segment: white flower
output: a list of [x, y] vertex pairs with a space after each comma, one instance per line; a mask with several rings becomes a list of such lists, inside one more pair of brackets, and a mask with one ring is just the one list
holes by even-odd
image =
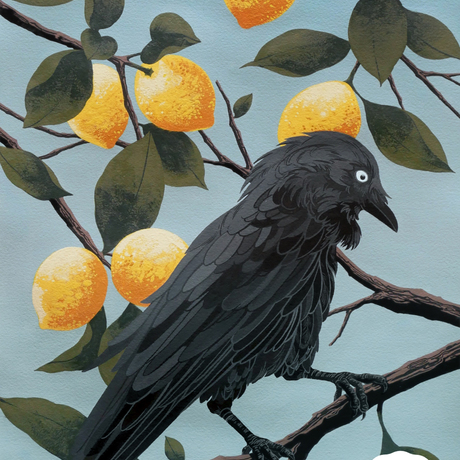
[[374, 460], [426, 460], [426, 457], [420, 455], [416, 455], [403, 451], [397, 451], [390, 454], [382, 455], [381, 455], [373, 459]]

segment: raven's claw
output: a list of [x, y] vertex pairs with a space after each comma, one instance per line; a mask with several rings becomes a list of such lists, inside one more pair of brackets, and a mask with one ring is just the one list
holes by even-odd
[[334, 396], [334, 400], [338, 399], [342, 393], [343, 390], [349, 398], [352, 409], [355, 416], [361, 414], [365, 417], [365, 414], [369, 407], [366, 395], [364, 391], [363, 383], [370, 384], [368, 383], [375, 384], [382, 386], [384, 393], [388, 388], [388, 384], [386, 378], [380, 375], [370, 374], [356, 374], [348, 372], [337, 373], [333, 381], [337, 388]]
[[279, 444], [273, 442], [267, 439], [258, 437], [254, 435], [249, 439], [247, 439], [248, 445], [243, 449], [242, 453], [247, 454], [251, 453], [251, 458], [254, 460], [278, 460], [281, 458], [288, 458], [292, 460], [295, 460], [295, 456], [293, 452], [287, 448]]

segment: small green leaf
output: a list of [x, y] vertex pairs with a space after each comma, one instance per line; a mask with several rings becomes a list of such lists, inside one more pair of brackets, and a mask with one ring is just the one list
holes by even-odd
[[144, 133], [149, 133], [152, 135], [163, 165], [164, 179], [166, 185], [179, 187], [188, 186], [197, 186], [207, 190], [204, 178], [205, 171], [202, 157], [198, 148], [194, 142], [183, 132], [175, 132], [163, 130], [151, 124], [143, 125]]
[[142, 63], [153, 64], [167, 54], [173, 54], [185, 48], [201, 42], [196, 36], [191, 26], [180, 16], [174, 13], [162, 13], [154, 18], [150, 26], [150, 33], [152, 41], [147, 44], [142, 51], [141, 56]]
[[353, 52], [360, 63], [368, 72], [379, 80], [381, 84], [389, 77], [393, 68], [403, 53], [407, 42], [407, 21], [405, 11], [399, 0], [359, 0], [354, 9], [350, 18], [348, 33], [349, 33], [349, 41]]
[[[98, 354], [100, 355], [107, 349], [109, 342], [119, 335], [129, 324], [143, 312], [134, 305], [130, 303], [118, 319], [113, 322], [106, 330], [101, 339]], [[99, 365], [99, 372], [102, 378], [107, 385], [111, 382], [116, 373], [112, 371], [112, 370], [124, 352], [122, 351], [112, 358], [105, 362]]]
[[109, 251], [125, 236], [140, 229], [151, 227], [158, 214], [164, 194], [164, 180], [162, 163], [154, 142], [152, 136], [148, 135], [125, 148], [110, 161], [97, 183], [95, 191], [96, 222], [104, 242], [104, 253]]
[[55, 199], [71, 195], [61, 187], [53, 171], [40, 159], [33, 154], [22, 150], [0, 147], [0, 163], [8, 179], [16, 186], [35, 198], [42, 200], [46, 200]]
[[377, 413], [378, 417], [382, 430], [382, 445], [380, 455], [385, 455], [390, 454], [394, 452], [402, 452], [400, 451], [411, 453], [411, 454], [423, 456], [429, 460], [439, 460], [439, 458], [427, 451], [423, 449], [416, 448], [405, 446], [398, 446], [392, 439], [384, 424], [383, 417], [383, 405], [384, 404], [380, 403], [377, 408]]
[[439, 141], [424, 123], [417, 117], [409, 112], [396, 107], [376, 104], [363, 99], [365, 107], [367, 122], [378, 148], [390, 161], [408, 168], [436, 172], [452, 172], [447, 163], [446, 156]]
[[408, 25], [408, 45], [411, 50], [422, 57], [429, 59], [443, 59], [451, 57], [460, 59], [460, 47], [453, 33], [439, 20], [431, 16], [424, 14], [411, 11], [406, 9]]
[[181, 443], [175, 439], [169, 437], [165, 437], [165, 454], [169, 460], [185, 460], [185, 454], [184, 449]]
[[87, 59], [103, 60], [111, 58], [116, 52], [118, 48], [118, 45], [115, 39], [109, 36], [102, 37], [98, 31], [89, 28], [83, 31], [81, 35], [81, 42]]
[[92, 92], [93, 74], [91, 62], [86, 57], [84, 51], [64, 51], [51, 55], [42, 62], [31, 78], [27, 87], [25, 98], [25, 102], [27, 113], [24, 123], [24, 128], [46, 125], [63, 123], [78, 115], [85, 105]]
[[19, 3], [36, 6], [55, 6], [65, 4], [70, 2], [73, 0], [13, 0]]
[[96, 30], [108, 28], [112, 26], [122, 16], [125, 0], [85, 0], [85, 18], [89, 27]]
[[245, 96], [240, 97], [235, 103], [233, 107], [234, 117], [237, 118], [244, 116], [249, 110], [251, 107], [253, 99], [253, 95], [252, 93]]
[[348, 41], [342, 39], [332, 34], [306, 29], [294, 29], [284, 33], [266, 43], [260, 50], [253, 61], [242, 66], [242, 67], [253, 66], [261, 67], [286, 76], [295, 77], [307, 76], [325, 68], [333, 66], [345, 58], [349, 51], [350, 47]]
[[78, 411], [68, 406], [53, 403], [48, 400], [39, 398], [0, 398], [0, 408], [8, 420], [21, 430], [27, 434], [39, 445], [50, 453], [63, 460], [71, 460], [69, 452], [76, 436], [85, 420], [85, 416]]
[[50, 373], [54, 373], [66, 371], [73, 371], [86, 369], [97, 357], [101, 339], [106, 329], [106, 316], [103, 307], [92, 320], [87, 325], [84, 333], [78, 343], [60, 355], [52, 361], [35, 370]]

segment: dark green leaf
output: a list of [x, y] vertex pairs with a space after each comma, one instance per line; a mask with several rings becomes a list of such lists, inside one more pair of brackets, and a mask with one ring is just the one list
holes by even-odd
[[21, 430], [30, 436], [36, 443], [49, 452], [59, 458], [65, 460], [71, 460], [69, 452], [76, 436], [85, 420], [85, 416], [76, 410], [68, 406], [53, 403], [48, 400], [39, 398], [0, 398], [0, 408], [8, 420]]
[[86, 58], [84, 51], [63, 51], [50, 56], [43, 61], [33, 75], [27, 87], [25, 101], [27, 113], [24, 123], [24, 128], [44, 125], [64, 123], [77, 115], [85, 105], [92, 92], [93, 76], [91, 61]]
[[54, 6], [61, 5], [67, 3], [68, 3], [73, 0], [13, 0], [19, 3], [36, 6]]
[[87, 58], [90, 59], [103, 60], [111, 58], [116, 52], [118, 48], [118, 45], [115, 39], [109, 36], [102, 37], [98, 31], [91, 29], [85, 29], [81, 35], [81, 41]]
[[31, 153], [26, 151], [15, 149], [0, 147], [0, 163], [6, 176], [13, 184], [32, 196], [41, 200], [46, 200], [55, 199], [71, 195], [61, 187], [53, 171], [40, 159]]
[[253, 99], [253, 95], [252, 93], [245, 96], [240, 97], [235, 103], [233, 107], [234, 117], [237, 118], [244, 116], [249, 110], [251, 107]]
[[122, 15], [125, 1], [123, 0], [85, 0], [85, 18], [87, 23], [90, 28], [97, 30], [111, 27]]
[[407, 42], [407, 21], [405, 11], [399, 0], [360, 0], [356, 5], [350, 18], [348, 33], [349, 33], [349, 41], [353, 52], [360, 63], [368, 72], [379, 80], [381, 84], [386, 80], [391, 73], [394, 66], [402, 55]]
[[168, 459], [171, 460], [184, 460], [185, 458], [185, 454], [184, 449], [181, 443], [178, 441], [174, 439], [169, 437], [165, 437], [165, 453]]
[[392, 439], [384, 424], [383, 417], [383, 404], [379, 404], [377, 410], [378, 417], [381, 427], [383, 436], [382, 437], [382, 445], [380, 455], [384, 455], [393, 453], [401, 451], [411, 453], [411, 454], [423, 456], [429, 460], [439, 460], [438, 457], [423, 449], [416, 448], [405, 446], [398, 446]]
[[[105, 332], [101, 340], [98, 355], [102, 354], [107, 349], [109, 342], [119, 335], [129, 324], [143, 312], [134, 305], [130, 303], [119, 318], [110, 325]], [[107, 385], [111, 382], [116, 373], [112, 371], [112, 370], [120, 358], [123, 352], [123, 351], [99, 366], [99, 371], [102, 378]]]
[[66, 371], [73, 371], [86, 369], [97, 357], [101, 339], [106, 329], [106, 315], [103, 307], [92, 320], [87, 325], [83, 335], [76, 345], [71, 348], [60, 355], [52, 361], [35, 370], [50, 373]]
[[104, 242], [104, 253], [110, 251], [124, 236], [141, 229], [151, 227], [157, 217], [163, 197], [164, 187], [163, 167], [152, 136], [148, 134], [143, 138], [124, 149], [110, 161], [97, 183], [95, 193], [96, 221]]
[[152, 40], [144, 48], [141, 54], [141, 61], [147, 64], [152, 64], [160, 59], [167, 54], [173, 54], [187, 47], [191, 46], [200, 42], [190, 25], [180, 16], [174, 13], [164, 13], [155, 17], [150, 26], [150, 33]]
[[163, 130], [151, 124], [143, 125], [144, 133], [151, 133], [162, 161], [165, 185], [180, 187], [185, 186], [197, 186], [207, 190], [204, 178], [205, 171], [202, 157], [198, 148], [194, 142], [183, 132], [175, 132]]
[[294, 29], [284, 33], [266, 43], [260, 50], [253, 61], [246, 64], [241, 67], [254, 66], [261, 67], [286, 76], [295, 77], [307, 76], [325, 68], [330, 67], [338, 63], [348, 54], [350, 47], [348, 42], [332, 34], [305, 29]]
[[451, 57], [460, 58], [460, 47], [452, 32], [439, 20], [431, 16], [424, 14], [411, 11], [406, 9], [408, 28], [408, 45], [411, 50], [422, 57], [429, 59], [443, 59]]
[[388, 159], [397, 164], [413, 169], [437, 172], [450, 172], [446, 157], [441, 145], [435, 136], [421, 120], [410, 112], [392, 106], [380, 105], [372, 103], [363, 99], [365, 107], [367, 122], [374, 139], [379, 149]]

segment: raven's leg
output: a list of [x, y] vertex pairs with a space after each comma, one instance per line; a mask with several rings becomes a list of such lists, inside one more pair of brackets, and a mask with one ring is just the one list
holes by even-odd
[[387, 391], [388, 385], [386, 378], [380, 375], [370, 374], [356, 374], [348, 372], [332, 373], [319, 371], [314, 369], [311, 369], [303, 375], [307, 378], [328, 381], [334, 383], [336, 386], [336, 392], [334, 398], [334, 400], [338, 399], [341, 395], [343, 390], [347, 394], [350, 400], [351, 406], [355, 414], [360, 413], [364, 414], [369, 408], [367, 398], [363, 387], [363, 383], [377, 384], [383, 387], [383, 391]]
[[[283, 457], [295, 460], [294, 452], [281, 445], [255, 435], [235, 416], [231, 410], [232, 400], [222, 401], [211, 401], [206, 404], [211, 412], [220, 416], [242, 436], [252, 451], [252, 458], [256, 460], [278, 460]], [[248, 453], [245, 448], [242, 453]]]

